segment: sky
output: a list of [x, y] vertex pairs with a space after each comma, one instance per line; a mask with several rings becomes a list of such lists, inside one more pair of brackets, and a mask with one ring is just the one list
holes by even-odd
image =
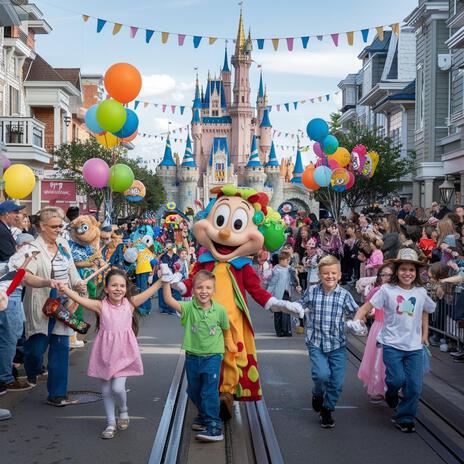
[[[138, 100], [156, 103], [191, 106], [197, 67], [200, 83], [206, 86], [208, 72], [218, 75], [223, 62], [225, 41], [218, 39], [212, 46], [204, 39], [196, 50], [192, 44], [192, 38], [186, 37], [183, 47], [177, 46], [177, 37], [171, 35], [165, 45], [161, 43], [160, 34], [155, 34], [149, 44], [145, 44], [145, 32], [140, 30], [134, 39], [130, 38], [129, 28], [123, 27], [117, 35], [112, 35], [113, 24], [107, 23], [100, 34], [96, 33], [96, 17], [141, 28], [186, 34], [235, 38], [237, 31], [240, 8], [237, 0], [29, 0], [38, 6], [53, 30], [50, 34], [36, 36], [36, 51], [54, 67], [80, 67], [82, 74], [96, 73], [104, 75], [107, 68], [117, 62], [128, 62], [137, 67], [143, 76], [143, 85]], [[340, 35], [339, 46], [335, 47], [330, 35], [321, 41], [311, 37], [306, 50], [302, 49], [301, 41], [295, 41], [294, 51], [288, 52], [285, 41], [280, 41], [278, 52], [274, 51], [270, 42], [266, 42], [264, 50], [259, 50], [255, 41], [252, 56], [254, 61], [250, 73], [252, 102], [256, 101], [260, 69], [268, 92], [268, 104], [272, 105], [331, 94], [330, 102], [300, 104], [297, 110], [273, 109], [269, 117], [276, 131], [296, 134], [300, 130], [304, 131], [309, 120], [315, 117], [327, 118], [341, 107], [341, 94], [333, 96], [338, 89], [337, 84], [349, 73], [357, 72], [362, 64], [357, 57], [365, 46], [358, 31], [355, 35], [353, 47], [348, 45], [344, 34]], [[294, 37], [322, 35], [357, 30], [400, 22], [417, 6], [419, 0], [327, 0], [323, 1], [305, 0], [243, 0], [243, 12], [246, 31], [251, 30], [252, 38]], [[169, 107], [164, 114], [160, 107], [138, 105], [137, 113], [140, 119], [139, 133], [160, 134], [167, 131], [169, 121], [172, 130], [190, 124], [191, 111], [186, 109], [184, 115], [172, 114]], [[130, 156], [139, 156], [156, 164], [162, 156], [164, 145], [158, 140], [139, 136], [134, 141], [135, 147]], [[279, 158], [295, 155], [296, 138], [280, 136], [274, 138]], [[186, 143], [172, 141], [173, 150], [183, 155]], [[230, 40], [227, 46], [230, 59], [234, 45]], [[376, 31], [370, 30], [368, 44], [373, 40]], [[92, 16], [86, 23], [82, 19], [82, 14]], [[293, 146], [282, 150], [279, 145]]]

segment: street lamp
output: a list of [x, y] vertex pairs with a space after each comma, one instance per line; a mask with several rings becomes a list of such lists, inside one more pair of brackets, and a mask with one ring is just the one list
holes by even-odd
[[442, 201], [447, 205], [448, 205], [455, 190], [454, 184], [447, 178], [445, 176], [445, 179], [443, 183], [438, 187]]
[[69, 126], [71, 121], [71, 117], [69, 115], [65, 115], [63, 119], [66, 126], [67, 127]]

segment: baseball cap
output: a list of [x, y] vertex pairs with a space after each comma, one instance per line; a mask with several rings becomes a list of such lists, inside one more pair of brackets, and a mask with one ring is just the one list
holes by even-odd
[[12, 200], [7, 200], [0, 203], [0, 215], [5, 214], [11, 212], [19, 211], [25, 208], [25, 206], [23, 206], [19, 205]]

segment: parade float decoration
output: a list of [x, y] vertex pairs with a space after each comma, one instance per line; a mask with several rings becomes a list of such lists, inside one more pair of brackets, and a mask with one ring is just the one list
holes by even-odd
[[137, 202], [142, 201], [146, 194], [146, 189], [144, 185], [141, 181], [137, 180], [134, 180], [130, 188], [124, 191], [124, 197], [125, 197], [127, 201], [133, 202]]
[[247, 301], [247, 294], [266, 309], [281, 310], [301, 317], [300, 307], [295, 303], [278, 300], [261, 287], [260, 279], [252, 266], [251, 256], [256, 254], [265, 247], [269, 251], [274, 251], [282, 246], [285, 240], [285, 225], [279, 214], [268, 207], [269, 200], [266, 194], [249, 188], [238, 188], [232, 185], [221, 186], [210, 191], [216, 198], [212, 199], [205, 209], [196, 215], [193, 227], [193, 233], [198, 243], [207, 250], [200, 255], [188, 279], [173, 285], [185, 296], [191, 295], [193, 277], [199, 270], [204, 269], [214, 273], [216, 280], [216, 288], [221, 290], [213, 297], [226, 307], [230, 323], [233, 340], [238, 349], [236, 353], [226, 352], [222, 362], [220, 387], [221, 415], [225, 420], [232, 417], [233, 400], [252, 401], [260, 400], [262, 396], [251, 317]]

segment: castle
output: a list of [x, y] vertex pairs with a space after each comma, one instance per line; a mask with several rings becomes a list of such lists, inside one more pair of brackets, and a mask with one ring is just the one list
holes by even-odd
[[318, 215], [318, 204], [310, 198], [307, 189], [301, 184], [301, 177], [304, 170], [301, 153], [298, 148], [294, 165], [286, 159], [280, 164], [277, 158], [273, 142], [273, 131], [267, 104], [267, 91], [263, 84], [263, 77], [261, 72], [255, 109], [250, 102], [251, 94], [249, 73], [252, 62], [252, 42], [250, 33], [245, 37], [243, 18], [241, 11], [234, 54], [231, 59], [234, 70], [234, 78], [233, 82], [226, 49], [222, 69], [218, 78], [208, 75], [206, 89], [200, 88], [197, 75], [192, 111], [191, 132], [187, 138], [185, 152], [182, 162], [174, 159], [168, 135], [163, 159], [157, 168], [157, 175], [161, 178], [166, 194], [167, 202], [174, 201], [180, 210], [184, 211], [200, 202], [206, 206], [210, 199], [210, 188], [226, 184], [250, 187], [268, 193], [271, 205], [275, 210], [285, 201], [290, 201], [300, 209], [310, 210]]

